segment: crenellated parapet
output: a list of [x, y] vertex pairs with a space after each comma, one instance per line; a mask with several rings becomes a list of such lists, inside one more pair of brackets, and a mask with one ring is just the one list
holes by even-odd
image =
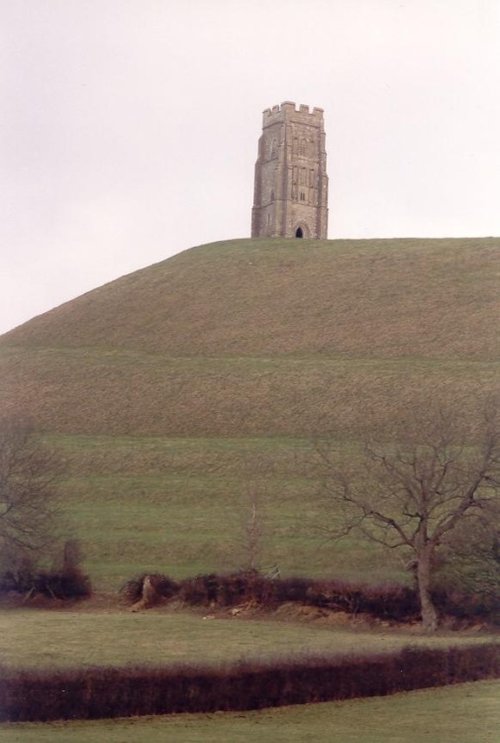
[[310, 109], [309, 105], [301, 104], [297, 106], [295, 102], [286, 101], [278, 105], [263, 110], [263, 128], [284, 120], [296, 121], [298, 122], [321, 127], [323, 123], [323, 117], [324, 109], [317, 107]]

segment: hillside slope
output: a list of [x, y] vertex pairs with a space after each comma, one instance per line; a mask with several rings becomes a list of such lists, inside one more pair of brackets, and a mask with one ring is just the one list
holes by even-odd
[[246, 565], [245, 526], [248, 521], [249, 498], [257, 497], [264, 535], [258, 559], [264, 567], [277, 563], [284, 574], [327, 576], [335, 575], [370, 580], [404, 579], [403, 560], [352, 538], [333, 553], [318, 527], [336, 516], [318, 496], [317, 486], [304, 469], [311, 434], [329, 430], [336, 435], [339, 447], [351, 453], [366, 434], [385, 435], [396, 417], [412, 418], [437, 400], [451, 401], [464, 417], [476, 398], [499, 386], [499, 239], [457, 240], [394, 240], [348, 241], [240, 240], [197, 247], [163, 262], [121, 278], [34, 319], [0, 338], [0, 408], [24, 411], [33, 416], [51, 443], [62, 450], [68, 468], [63, 488], [68, 528], [82, 539], [89, 572], [98, 587], [114, 588], [139, 571], [162, 571], [179, 577]]
[[4, 336], [2, 343], [35, 347], [102, 348], [182, 356], [195, 356], [311, 354], [393, 358], [402, 356], [488, 360], [498, 358], [499, 342], [497, 329], [491, 321], [499, 300], [498, 265], [500, 239], [303, 241], [274, 239], [270, 240], [241, 240], [200, 246], [105, 285], [32, 320]]
[[341, 241], [239, 240], [198, 247], [105, 285], [24, 324], [0, 338], [0, 403], [28, 410], [48, 431], [93, 434], [160, 434], [181, 436], [296, 435], [326, 427], [354, 437], [402, 411], [421, 406], [434, 396], [450, 397], [464, 405], [472, 392], [491, 390], [498, 378], [500, 293], [498, 283], [500, 238], [454, 240], [385, 240]]

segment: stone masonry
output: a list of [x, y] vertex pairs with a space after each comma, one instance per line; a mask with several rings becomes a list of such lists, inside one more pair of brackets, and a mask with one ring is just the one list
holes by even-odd
[[311, 113], [308, 106], [302, 104], [297, 108], [294, 102], [285, 102], [263, 112], [263, 131], [259, 141], [258, 157], [255, 168], [254, 205], [252, 211], [252, 237], [297, 237], [327, 239], [328, 201], [328, 179], [326, 171], [326, 159], [323, 109], [314, 107]]

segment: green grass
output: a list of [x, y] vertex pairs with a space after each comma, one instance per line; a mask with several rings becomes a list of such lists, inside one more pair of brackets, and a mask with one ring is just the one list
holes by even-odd
[[283, 355], [259, 357], [175, 357], [117, 349], [112, 355], [103, 349], [69, 349], [49, 348], [33, 349], [29, 347], [0, 348], [0, 405], [16, 405], [31, 412], [46, 430], [71, 434], [143, 435], [180, 437], [300, 437], [317, 431], [332, 430], [343, 436], [356, 437], [381, 430], [404, 409], [410, 412], [435, 399], [458, 400], [469, 410], [471, 396], [493, 390], [498, 379], [499, 363], [491, 358], [428, 358], [412, 355], [396, 359], [365, 354], [348, 358], [329, 357], [325, 351], [298, 358]]
[[363, 652], [386, 652], [399, 649], [408, 644], [423, 644], [427, 646], [446, 646], [464, 643], [492, 641], [489, 635], [474, 636], [445, 633], [430, 637], [409, 632], [352, 630], [329, 626], [276, 619], [213, 618], [205, 620], [203, 614], [157, 610], [144, 613], [132, 613], [121, 611], [80, 611], [13, 610], [0, 614], [0, 657], [4, 665], [17, 668], [36, 667], [44, 668], [79, 667], [102, 665], [141, 665], [192, 662], [207, 664], [234, 663], [241, 659], [254, 659], [308, 655], [332, 655]]
[[253, 740], [262, 743], [297, 743], [312, 740], [322, 743], [330, 743], [334, 740], [344, 743], [497, 743], [500, 726], [500, 681], [484, 681], [450, 687], [416, 691], [387, 697], [289, 707], [255, 712], [221, 713], [197, 715], [181, 715], [96, 721], [0, 725], [0, 738], [7, 743], [93, 743], [100, 740], [109, 743], [134, 743], [139, 740], [149, 743], [169, 742], [174, 743], [246, 743]]
[[280, 240], [233, 240], [194, 248], [167, 260], [114, 281], [33, 320], [5, 336], [6, 343], [34, 347], [55, 347], [123, 349], [173, 356], [274, 356], [286, 354], [331, 354], [348, 356], [493, 358], [498, 344], [495, 329], [483, 323], [497, 300], [498, 238], [471, 239], [357, 240], [308, 241]]
[[158, 611], [136, 614], [123, 611], [80, 611], [12, 610], [0, 614], [0, 655], [3, 665], [13, 668], [71, 668], [101, 665], [110, 666], [186, 663], [219, 664], [234, 663], [240, 660], [311, 655], [333, 655], [368, 651], [387, 652], [412, 644], [443, 646], [466, 642], [483, 642], [492, 638], [486, 635], [475, 637], [446, 634], [430, 637], [408, 632], [361, 631], [268, 619], [219, 618], [205, 619], [203, 614], [173, 613]]
[[[304, 458], [310, 447], [306, 441], [280, 438], [256, 439], [170, 439], [159, 437], [119, 437], [50, 436], [48, 444], [59, 449], [66, 460], [69, 478], [62, 485], [67, 531], [82, 540], [85, 556], [85, 565], [98, 589], [116, 590], [125, 580], [140, 572], [163, 572], [179, 579], [205, 572], [226, 572], [247, 566], [248, 554], [245, 545], [244, 528], [250, 513], [250, 496], [257, 496], [262, 539], [259, 562], [263, 570], [277, 563], [283, 575], [333, 576], [365, 580], [405, 580], [403, 562], [372, 545], [349, 540], [336, 544], [328, 541], [319, 529], [327, 517], [334, 525], [334, 517], [317, 493], [317, 483], [309, 478]], [[345, 440], [343, 451], [354, 450], [355, 444]]]
[[443, 633], [430, 637], [415, 632], [354, 630], [332, 626], [307, 624], [275, 618], [257, 619], [231, 618], [204, 618], [209, 615], [157, 610], [141, 613], [112, 610], [88, 610], [82, 609], [58, 611], [36, 610], [12, 610], [0, 613], [0, 657], [3, 665], [13, 668], [71, 668], [100, 665], [111, 666], [185, 663], [219, 664], [234, 663], [240, 660], [311, 655], [340, 655], [362, 652], [388, 652], [412, 644], [441, 647], [466, 643], [491, 641], [493, 637], [485, 634], [478, 636]]
[[352, 540], [334, 548], [323, 541], [315, 527], [334, 518], [314, 497], [315, 486], [297, 464], [309, 437], [329, 430], [347, 451], [368, 435], [385, 437], [397, 417], [415, 415], [437, 401], [454, 405], [467, 421], [476, 401], [498, 385], [500, 349], [497, 319], [499, 310], [498, 275], [500, 238], [308, 241], [284, 240], [237, 240], [198, 247], [105, 285], [27, 323], [0, 338], [0, 408], [28, 413], [68, 459], [68, 474], [63, 489], [68, 532], [83, 539], [88, 568], [98, 588], [115, 588], [136, 572], [159, 570], [180, 578], [200, 572], [233, 570], [246, 562], [241, 538], [249, 489], [260, 488], [264, 528], [262, 567], [278, 562], [283, 574], [344, 577], [370, 581], [404, 579], [404, 559]]
[[499, 307], [497, 284], [500, 238], [454, 240], [359, 240], [345, 241], [239, 240], [202, 246], [107, 284], [21, 326], [0, 338], [0, 402], [29, 409], [45, 429], [68, 433], [191, 436], [235, 436], [304, 435], [327, 424], [345, 435], [360, 436], [368, 427], [377, 430], [402, 409], [416, 410], [435, 396], [463, 400], [476, 391], [494, 387], [500, 348], [496, 324]]

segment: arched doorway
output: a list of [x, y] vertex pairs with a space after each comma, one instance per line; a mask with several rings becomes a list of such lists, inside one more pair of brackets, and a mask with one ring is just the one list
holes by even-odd
[[297, 238], [303, 238], [303, 231], [301, 227], [299, 227], [296, 229], [295, 236]]

